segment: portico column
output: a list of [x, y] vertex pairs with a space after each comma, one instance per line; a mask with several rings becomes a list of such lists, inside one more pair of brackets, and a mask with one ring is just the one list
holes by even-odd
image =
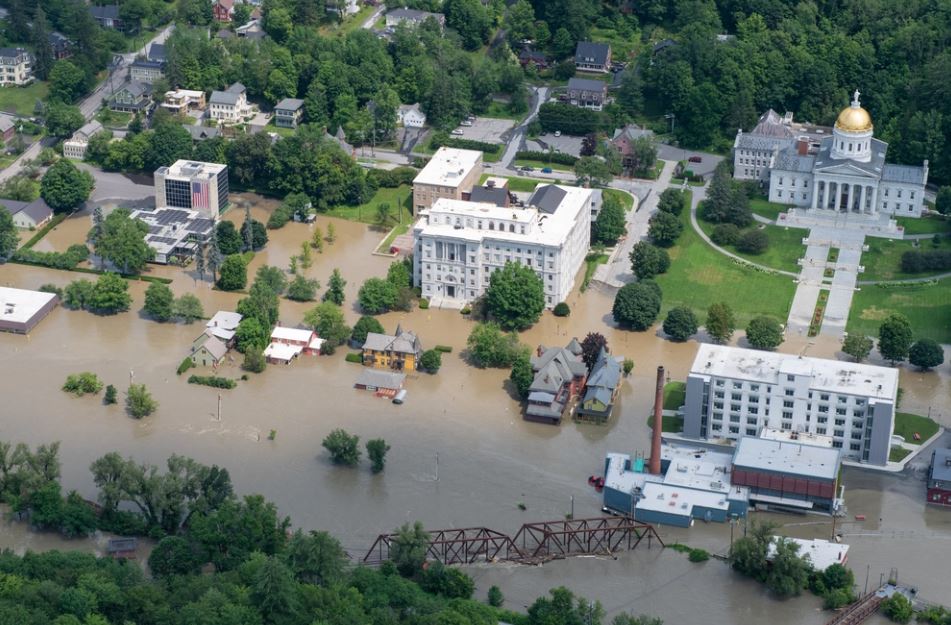
[[812, 196], [810, 206], [811, 210], [817, 208], [819, 181], [814, 179], [812, 190]]
[[837, 188], [837, 183], [832, 181], [828, 181], [825, 183], [826, 187], [826, 192], [824, 200], [824, 208], [834, 210], [835, 208], [833, 201]]
[[853, 201], [855, 184], [850, 183], [848, 189], [848, 196], [846, 212], [851, 212], [853, 209]]
[[877, 208], [877, 204], [878, 186], [876, 185], [871, 187], [871, 195], [870, 214], [877, 214], [878, 209]]
[[864, 213], [864, 202], [866, 187], [864, 184], [859, 187], [859, 191], [858, 195], [859, 205], [857, 211], [859, 213]]

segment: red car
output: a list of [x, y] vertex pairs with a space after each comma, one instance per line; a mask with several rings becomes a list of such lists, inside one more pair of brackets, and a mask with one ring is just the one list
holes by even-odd
[[702, 162], [702, 158], [699, 156], [692, 156], [688, 158], [688, 161], [692, 163], [698, 163]]

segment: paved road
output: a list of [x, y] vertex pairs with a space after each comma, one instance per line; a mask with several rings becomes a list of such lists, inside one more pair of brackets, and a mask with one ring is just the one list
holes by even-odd
[[542, 86], [533, 89], [533, 95], [532, 112], [516, 127], [511, 131], [511, 135], [506, 146], [506, 150], [499, 162], [492, 164], [492, 169], [498, 174], [503, 172], [500, 170], [509, 169], [515, 158], [516, 153], [522, 149], [527, 127], [537, 115], [541, 106], [547, 99], [549, 88]]
[[[146, 53], [148, 47], [153, 43], [164, 43], [174, 26], [169, 25], [137, 51], [121, 55], [122, 60], [119, 66], [111, 73], [110, 77], [95, 89], [92, 93], [79, 103], [79, 108], [86, 120], [90, 120], [102, 106], [102, 101], [111, 93], [113, 88], [118, 88], [128, 77], [131, 63], [138, 55]], [[0, 172], [0, 183], [14, 176], [22, 171], [24, 164], [29, 160], [36, 158], [42, 148], [54, 144], [55, 140], [47, 138], [41, 142], [37, 142], [22, 154], [9, 166]]]
[[367, 30], [371, 30], [374, 24], [379, 17], [385, 10], [386, 8], [384, 4], [381, 4], [364, 22], [361, 26], [361, 28]]

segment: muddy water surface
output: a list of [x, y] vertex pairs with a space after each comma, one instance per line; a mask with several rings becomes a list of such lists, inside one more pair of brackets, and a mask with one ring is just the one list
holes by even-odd
[[[460, 356], [472, 324], [454, 311], [423, 310], [380, 317], [389, 331], [398, 323], [419, 333], [425, 346], [451, 345], [438, 375], [410, 375], [408, 402], [400, 407], [351, 388], [360, 366], [345, 362], [341, 355], [301, 359], [287, 367], [273, 366], [230, 391], [222, 391], [222, 419], [216, 416], [218, 390], [188, 384], [174, 372], [202, 325], [157, 324], [140, 316], [145, 283], [132, 283], [133, 311], [105, 318], [58, 308], [28, 337], [0, 334], [0, 439], [38, 443], [61, 439], [64, 488], [96, 496], [87, 467], [95, 458], [115, 449], [144, 462], [160, 463], [174, 452], [228, 467], [239, 492], [262, 492], [302, 527], [327, 529], [358, 558], [378, 534], [418, 518], [431, 528], [483, 525], [512, 533], [524, 522], [563, 518], [574, 499], [576, 517], [598, 515], [601, 497], [586, 486], [586, 476], [599, 472], [605, 452], [645, 449], [649, 442], [645, 419], [650, 410], [655, 366], [664, 363], [673, 379], [685, 376], [697, 345], [669, 343], [650, 333], [619, 332], [610, 327], [611, 294], [592, 289], [569, 300], [573, 314], [565, 320], [548, 315], [521, 338], [527, 345], [561, 344], [594, 328], [606, 334], [613, 352], [633, 358], [637, 366], [622, 388], [617, 416], [603, 428], [566, 423], [559, 427], [526, 423], [506, 385], [507, 371], [473, 369]], [[778, 603], [764, 596], [761, 587], [733, 575], [722, 563], [691, 564], [679, 553], [657, 549], [621, 555], [618, 560], [582, 558], [534, 568], [499, 566], [472, 568], [482, 591], [495, 582], [505, 587], [509, 606], [519, 608], [560, 583], [602, 601], [609, 610], [654, 613], [672, 623], [822, 623], [826, 618], [813, 597]], [[921, 476], [884, 477], [846, 470], [847, 500], [851, 514], [866, 514], [867, 522], [843, 525], [860, 588], [867, 568], [873, 581], [893, 566], [935, 601], [951, 594], [942, 553], [951, 556], [951, 514], [922, 507]], [[389, 260], [369, 254], [383, 235], [363, 225], [337, 220], [338, 241], [317, 255], [308, 275], [320, 279], [323, 291], [332, 268], [339, 267], [348, 281], [346, 310], [351, 323], [359, 314], [351, 307], [364, 278], [385, 273]], [[91, 370], [123, 390], [131, 378], [148, 386], [161, 405], [155, 415], [139, 422], [127, 418], [118, 406], [104, 407], [96, 397], [75, 398], [58, 390], [68, 373]], [[392, 447], [384, 474], [373, 476], [366, 466], [345, 470], [330, 465], [320, 445], [325, 434], [341, 426], [365, 439], [383, 437]], [[935, 374], [903, 376], [907, 406], [934, 405], [934, 414], [948, 426], [948, 380]], [[152, 267], [152, 273], [173, 278], [172, 290], [197, 294], [210, 314], [219, 308], [233, 309], [240, 294], [218, 292], [192, 274], [173, 267]], [[285, 267], [313, 227], [294, 223], [270, 234], [269, 248], [256, 256], [251, 270], [265, 263]], [[700, 524], [690, 530], [662, 528], [663, 537], [725, 553], [729, 548], [730, 526]], [[0, 283], [32, 289], [47, 281], [62, 285], [81, 275], [6, 264], [0, 267]], [[830, 524], [810, 517], [776, 517], [792, 536], [829, 536]], [[81, 227], [68, 220], [50, 245], [62, 250], [88, 229], [88, 217]], [[297, 326], [309, 305], [281, 301], [281, 323]], [[784, 352], [833, 355], [834, 344], [783, 345]], [[21, 545], [34, 539], [0, 527], [0, 545]], [[219, 375], [240, 377], [236, 361], [219, 368]], [[256, 203], [251, 214], [264, 222], [268, 206]], [[244, 211], [233, 211], [227, 217], [240, 222]], [[326, 233], [327, 218], [318, 222]]]

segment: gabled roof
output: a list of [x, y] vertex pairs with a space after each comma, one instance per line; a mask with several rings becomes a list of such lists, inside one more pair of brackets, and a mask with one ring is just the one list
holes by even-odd
[[215, 336], [208, 336], [208, 338], [202, 342], [196, 350], [203, 348], [217, 360], [222, 359], [226, 354], [228, 350], [227, 346]]
[[221, 310], [216, 312], [214, 316], [206, 323], [206, 327], [210, 328], [215, 327], [223, 328], [229, 330], [233, 330], [237, 328], [243, 317], [238, 312]]
[[494, 204], [497, 206], [506, 206], [508, 198], [508, 191], [503, 188], [496, 187], [474, 186], [470, 194], [469, 201], [474, 202], [485, 202]]
[[209, 127], [186, 124], [183, 126], [189, 133], [194, 141], [200, 141], [215, 138], [220, 136], [222, 131], [217, 127]]
[[3, 133], [15, 127], [15, 123], [14, 118], [8, 115], [4, 114], [0, 114], [0, 133]]
[[538, 186], [529, 199], [529, 205], [536, 207], [541, 212], [553, 215], [567, 194], [566, 191], [552, 184]]
[[123, 86], [117, 94], [122, 91], [126, 91], [135, 98], [141, 98], [146, 96], [151, 93], [152, 88], [150, 84], [136, 81], [130, 81]]
[[417, 353], [421, 351], [421, 344], [414, 332], [402, 331], [398, 326], [396, 335], [389, 335], [371, 332], [367, 334], [367, 338], [362, 348], [373, 351], [391, 351], [396, 353], [411, 354]]
[[39, 223], [47, 219], [52, 215], [52, 211], [43, 199], [39, 198], [30, 202], [25, 202], [0, 198], [0, 206], [5, 207], [8, 212], [13, 216], [21, 213], [29, 216], [34, 222]]
[[292, 98], [286, 98], [277, 103], [274, 110], [285, 110], [296, 111], [302, 107], [304, 103], [304, 101], [300, 99]]
[[402, 387], [405, 379], [405, 374], [378, 370], [379, 369], [365, 368], [358, 374], [356, 385], [370, 386], [388, 389], [398, 389]]
[[239, 82], [235, 82], [226, 89], [227, 93], [242, 94], [246, 92], [246, 88], [243, 84]]
[[886, 164], [883, 169], [882, 180], [892, 182], [897, 182], [909, 184], [924, 184], [925, 180], [925, 171], [923, 167], [906, 165], [890, 164]]
[[871, 138], [871, 158], [869, 162], [863, 162], [851, 159], [833, 159], [830, 155], [834, 137], [826, 137], [821, 141], [819, 151], [816, 155], [815, 166], [815, 171], [833, 169], [845, 166], [850, 166], [860, 172], [864, 172], [869, 175], [880, 178], [883, 172], [888, 144], [878, 139]]
[[119, 19], [119, 9], [118, 5], [109, 5], [107, 6], [90, 6], [89, 11], [92, 16], [97, 19]]
[[579, 78], [571, 77], [568, 82], [568, 91], [575, 90], [603, 93], [607, 88], [607, 84], [602, 81], [594, 79]]
[[617, 360], [612, 358], [603, 347], [587, 381], [588, 388], [603, 388], [613, 392], [620, 382], [621, 371], [621, 367]]
[[238, 94], [227, 91], [220, 91], [214, 90], [208, 100], [210, 104], [214, 104], [236, 106], [238, 101]]
[[78, 134], [83, 135], [87, 137], [91, 137], [97, 133], [103, 130], [103, 126], [98, 120], [93, 120], [88, 122], [75, 132], [74, 136]]
[[570, 352], [576, 356], [581, 356], [583, 353], [583, 349], [576, 337], [573, 337], [570, 342], [566, 345], [566, 349]]
[[[610, 51], [610, 47], [607, 43], [587, 42], [578, 42], [575, 57], [576, 62], [601, 64], [603, 65], [607, 63], [607, 58]], [[590, 62], [588, 59], [594, 59]]]
[[164, 44], [152, 43], [149, 47], [147, 55], [147, 59], [151, 61], [156, 61], [163, 62], [167, 60], [166, 52], [166, 48]]

